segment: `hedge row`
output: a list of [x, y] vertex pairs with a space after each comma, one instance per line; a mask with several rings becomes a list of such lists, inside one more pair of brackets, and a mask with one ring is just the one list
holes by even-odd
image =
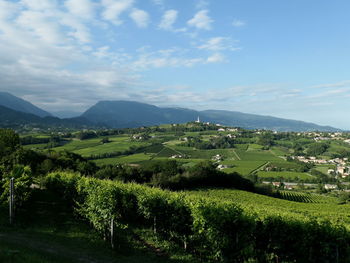
[[349, 262], [350, 256], [350, 236], [344, 227], [331, 225], [330, 223], [320, 223], [315, 220], [304, 221], [276, 216], [259, 219], [233, 203], [224, 201], [218, 202], [211, 201], [204, 198], [188, 197], [184, 194], [171, 192], [136, 184], [124, 184], [119, 182], [82, 177], [78, 175], [65, 173], [48, 174], [46, 188], [59, 192], [67, 200], [76, 202], [79, 213], [92, 223], [93, 227], [107, 238], [112, 217], [115, 227], [124, 228], [131, 224], [153, 227], [155, 232], [164, 238], [183, 245], [185, 249], [199, 256], [203, 259], [228, 262], [244, 262], [250, 260], [261, 262], [268, 262], [272, 261], [285, 262]]

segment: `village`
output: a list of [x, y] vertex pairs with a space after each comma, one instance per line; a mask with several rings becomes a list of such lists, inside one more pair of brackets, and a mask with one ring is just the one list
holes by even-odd
[[349, 176], [350, 172], [350, 163], [348, 163], [348, 158], [336, 158], [328, 160], [324, 159], [318, 159], [315, 157], [295, 156], [290, 157], [304, 163], [321, 164], [326, 164], [335, 165], [336, 169], [328, 169], [327, 173], [330, 175], [339, 176], [343, 178], [345, 178]]

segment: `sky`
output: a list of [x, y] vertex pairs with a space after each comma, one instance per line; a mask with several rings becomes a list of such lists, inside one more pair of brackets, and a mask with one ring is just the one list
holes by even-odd
[[162, 106], [184, 107], [198, 110], [213, 109], [229, 110], [301, 120], [350, 130], [348, 102], [350, 98], [350, 1], [346, 0], [263, 0], [59, 0], [0, 0], [0, 91], [6, 91], [27, 100], [48, 111], [77, 111], [82, 112], [100, 100], [131, 100]]

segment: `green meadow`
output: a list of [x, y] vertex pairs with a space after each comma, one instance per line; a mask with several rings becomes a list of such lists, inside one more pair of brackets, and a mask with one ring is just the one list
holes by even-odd
[[291, 180], [299, 180], [299, 179], [303, 180], [307, 180], [315, 177], [307, 173], [298, 172], [284, 171], [260, 171], [257, 173], [260, 178], [274, 178], [278, 179], [281, 178]]

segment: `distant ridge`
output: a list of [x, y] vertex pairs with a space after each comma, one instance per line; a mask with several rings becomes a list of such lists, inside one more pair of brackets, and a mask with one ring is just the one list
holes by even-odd
[[0, 105], [0, 127], [5, 128], [19, 128], [25, 125], [31, 125], [31, 126], [47, 128], [49, 127], [68, 128], [80, 128], [95, 127], [97, 126], [82, 117], [73, 118], [67, 119], [62, 119], [55, 117], [50, 116], [42, 117], [29, 113], [20, 112]]
[[330, 126], [321, 126], [313, 123], [259, 115], [243, 113], [234, 111], [214, 110], [197, 111], [183, 108], [163, 108], [148, 104], [132, 101], [120, 101], [100, 101], [86, 111], [81, 116], [96, 124], [104, 125], [116, 128], [136, 127], [175, 123], [182, 123], [196, 120], [199, 115], [201, 121], [221, 124], [228, 126], [240, 127], [250, 129], [266, 129], [280, 131], [328, 131], [333, 132], [341, 130]]
[[[49, 113], [35, 106], [29, 102], [5, 92], [0, 92], [0, 127], [19, 127], [25, 124], [39, 125], [47, 127], [53, 126], [57, 127], [94, 128], [98, 127], [115, 128], [131, 128], [145, 126], [151, 126], [164, 124], [183, 123], [197, 120], [198, 116], [202, 122], [209, 122], [227, 126], [240, 127], [250, 129], [262, 129], [280, 131], [326, 131], [333, 132], [342, 130], [329, 126], [322, 126], [312, 123], [294, 120], [244, 113], [235, 111], [213, 110], [198, 111], [184, 108], [174, 108], [170, 107], [164, 108], [149, 104], [139, 102], [118, 100], [116, 101], [101, 101], [92, 106], [79, 117], [61, 119], [53, 116]], [[72, 116], [73, 112], [62, 112], [62, 117], [66, 114]]]
[[279, 131], [330, 131], [337, 132], [342, 130], [340, 129], [329, 126], [323, 126], [308, 122], [287, 119], [269, 116], [260, 115], [243, 113], [235, 111], [215, 110], [200, 111], [206, 118], [214, 120], [219, 123], [223, 125], [242, 127], [249, 129], [267, 129]]
[[43, 110], [29, 102], [6, 92], [0, 92], [0, 105], [8, 108], [13, 110], [36, 115], [40, 117], [52, 116], [51, 114]]

